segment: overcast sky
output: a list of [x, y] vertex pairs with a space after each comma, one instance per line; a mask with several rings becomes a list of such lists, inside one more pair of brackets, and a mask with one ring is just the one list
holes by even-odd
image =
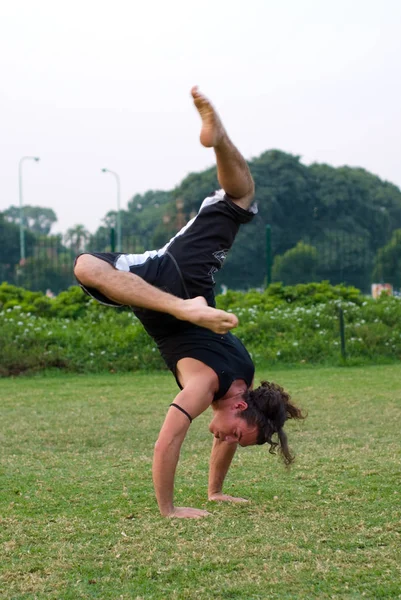
[[100, 173], [103, 166], [120, 174], [123, 209], [133, 194], [151, 189], [172, 189], [191, 171], [199, 171], [213, 164], [213, 152], [198, 145], [199, 121], [188, 94], [195, 83], [214, 101], [233, 140], [248, 159], [272, 147], [301, 155], [303, 163], [324, 162], [334, 165], [360, 166], [401, 187], [400, 141], [401, 137], [401, 2], [397, 0], [308, 0], [108, 0], [8, 0], [0, 3], [0, 211], [18, 203], [18, 162], [23, 155], [38, 155], [41, 162], [25, 161], [23, 167], [24, 203], [54, 208], [59, 220], [52, 232], [63, 231], [79, 222], [94, 232], [109, 209], [116, 208], [116, 183], [112, 175]]

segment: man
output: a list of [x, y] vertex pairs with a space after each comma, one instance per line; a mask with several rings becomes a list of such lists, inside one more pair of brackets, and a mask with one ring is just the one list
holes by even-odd
[[257, 390], [253, 390], [254, 365], [244, 346], [229, 331], [238, 325], [237, 316], [215, 308], [213, 274], [220, 268], [241, 224], [249, 222], [258, 210], [253, 204], [254, 184], [246, 162], [230, 140], [216, 112], [208, 100], [194, 87], [191, 94], [202, 121], [200, 140], [203, 146], [213, 148], [216, 156], [218, 179], [222, 189], [203, 201], [199, 212], [164, 248], [139, 255], [114, 253], [81, 254], [76, 261], [75, 274], [84, 290], [99, 301], [112, 306], [130, 306], [154, 339], [167, 365], [173, 373], [181, 390], [170, 407], [155, 446], [153, 466], [154, 487], [161, 514], [168, 517], [196, 518], [208, 515], [207, 511], [186, 507], [176, 507], [173, 500], [174, 478], [181, 446], [193, 419], [212, 405], [214, 416], [209, 428], [215, 437], [210, 462], [209, 485], [209, 500], [242, 501], [222, 493], [223, 483], [238, 444], [245, 446], [269, 442], [271, 452], [277, 444], [270, 437], [277, 432], [281, 451], [287, 464], [292, 461], [283, 427], [286, 418], [302, 418], [301, 411], [291, 404], [290, 397], [279, 386], [265, 382]]

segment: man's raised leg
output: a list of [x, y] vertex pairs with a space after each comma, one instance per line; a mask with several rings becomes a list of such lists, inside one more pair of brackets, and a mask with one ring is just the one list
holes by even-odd
[[201, 143], [206, 147], [213, 147], [216, 155], [217, 169], [218, 179], [221, 186], [228, 195], [241, 207], [248, 210], [252, 202], [254, 194], [254, 183], [248, 166], [244, 158], [230, 140], [224, 127], [217, 113], [207, 98], [200, 93], [197, 87], [194, 87], [191, 92], [195, 105], [202, 119], [202, 126], [200, 136]]
[[[74, 272], [78, 280], [86, 287], [91, 287], [100, 291], [108, 298], [120, 304], [142, 308], [170, 314], [180, 320], [184, 320], [209, 329], [220, 334], [225, 333], [239, 324], [235, 315], [208, 306], [205, 298], [201, 297], [185, 300], [162, 291], [146, 282], [134, 274], [117, 270], [108, 263], [88, 254], [83, 254], [77, 260]], [[207, 98], [194, 87], [191, 92], [196, 107], [202, 119], [200, 141], [206, 147], [213, 147], [216, 157], [218, 177], [220, 185], [231, 198], [242, 208], [248, 209], [252, 201], [254, 192], [254, 183], [246, 162], [229, 138], [218, 115]]]
[[199, 297], [187, 300], [182, 299], [165, 292], [151, 285], [135, 274], [118, 270], [108, 263], [90, 254], [83, 254], [77, 260], [74, 272], [79, 282], [89, 288], [95, 288], [108, 298], [122, 305], [144, 308], [170, 314], [180, 320], [188, 321], [211, 330], [222, 335], [238, 325], [238, 320], [235, 315], [208, 306], [205, 298]]

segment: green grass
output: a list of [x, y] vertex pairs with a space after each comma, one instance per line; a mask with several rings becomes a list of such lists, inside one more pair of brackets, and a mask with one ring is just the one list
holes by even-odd
[[160, 518], [153, 494], [151, 468], [153, 446], [167, 408], [177, 390], [172, 377], [166, 373], [120, 375], [40, 377], [1, 380], [0, 547], [0, 597], [7, 599], [198, 599], [250, 599], [401, 598], [401, 442], [401, 367], [389, 365], [365, 368], [331, 368], [259, 371], [257, 377], [273, 379], [288, 388], [299, 405], [310, 413], [305, 422], [287, 424], [287, 433], [298, 460], [289, 472], [263, 446], [239, 450], [227, 479], [226, 491], [251, 499], [247, 505], [218, 505], [206, 502], [208, 459], [211, 443], [207, 412], [193, 423], [183, 448], [176, 484], [176, 504], [208, 508], [214, 515], [204, 520], [173, 520]]

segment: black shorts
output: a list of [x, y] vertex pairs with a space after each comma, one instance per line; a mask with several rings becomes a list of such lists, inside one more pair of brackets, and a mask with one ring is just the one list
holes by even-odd
[[[249, 222], [258, 210], [254, 204], [249, 211], [243, 209], [233, 202], [221, 189], [204, 200], [197, 215], [182, 228], [163, 248], [141, 254], [105, 253], [90, 253], [94, 256], [106, 261], [119, 270], [134, 273], [150, 284], [162, 290], [184, 299], [200, 296], [205, 297], [210, 307], [215, 305], [213, 276], [222, 266], [241, 224]], [[148, 310], [131, 307], [142, 322], [150, 335], [156, 339], [161, 336], [170, 335], [178, 321], [169, 315]], [[108, 298], [96, 289], [86, 287], [80, 284], [84, 291], [101, 303], [111, 306], [122, 306]]]

